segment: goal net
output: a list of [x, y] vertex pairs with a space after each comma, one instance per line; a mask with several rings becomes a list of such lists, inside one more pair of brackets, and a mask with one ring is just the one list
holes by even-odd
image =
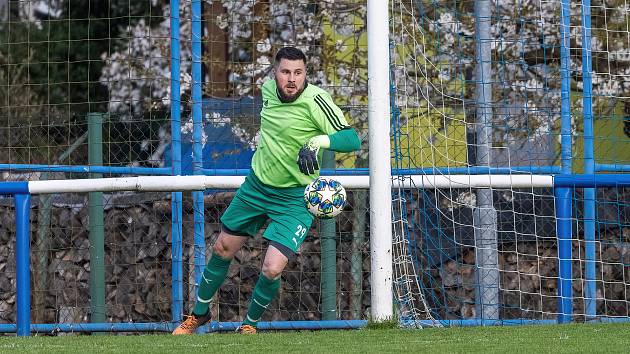
[[[590, 8], [591, 50], [584, 45], [583, 6], [574, 2], [564, 10], [560, 1], [525, 2], [519, 1], [408, 1], [390, 1], [391, 44], [392, 142], [394, 175], [403, 179], [413, 175], [489, 174], [497, 180], [521, 174], [590, 173], [588, 149], [593, 149], [596, 171], [627, 171], [630, 141], [627, 98], [630, 93], [628, 10], [627, 3], [592, 1]], [[431, 318], [469, 323], [556, 319], [558, 315], [558, 247], [554, 196], [552, 188], [487, 188], [418, 186], [394, 191], [395, 269], [404, 290], [397, 293], [404, 317], [415, 320]], [[627, 188], [602, 188], [595, 190], [577, 189], [572, 192], [573, 222], [573, 306], [576, 320], [629, 316], [629, 204]], [[566, 59], [569, 84], [563, 97], [562, 32], [570, 38]], [[587, 50], [592, 62], [592, 85], [588, 84], [583, 66]], [[569, 109], [569, 125], [562, 126], [563, 109]], [[592, 105], [593, 129], [584, 118]], [[571, 26], [562, 31], [563, 11]], [[570, 159], [568, 172], [560, 168]], [[561, 136], [572, 138], [566, 145]]]

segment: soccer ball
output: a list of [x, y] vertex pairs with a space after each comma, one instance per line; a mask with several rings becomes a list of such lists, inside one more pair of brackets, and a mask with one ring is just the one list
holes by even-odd
[[319, 218], [328, 219], [332, 218], [339, 214], [343, 209], [345, 207], [347, 198], [345, 189], [338, 181], [329, 178], [319, 177], [306, 186], [304, 193], [304, 200], [306, 207], [310, 213]]

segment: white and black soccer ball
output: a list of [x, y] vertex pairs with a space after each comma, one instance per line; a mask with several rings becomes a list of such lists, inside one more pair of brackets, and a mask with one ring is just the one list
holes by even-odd
[[304, 193], [304, 199], [306, 208], [308, 209], [310, 213], [317, 217], [325, 219], [329, 219], [334, 217], [342, 211], [346, 204], [347, 198], [346, 192], [341, 183], [331, 178], [319, 177], [306, 186]]

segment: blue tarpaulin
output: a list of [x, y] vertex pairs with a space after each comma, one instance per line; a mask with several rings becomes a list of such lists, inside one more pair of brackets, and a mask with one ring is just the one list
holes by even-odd
[[[261, 105], [260, 98], [245, 97], [237, 99], [227, 98], [205, 98], [202, 104], [203, 128], [206, 142], [202, 150], [202, 165], [204, 169], [248, 169], [251, 165], [251, 161], [254, 151], [248, 144], [234, 134], [231, 125], [223, 123], [217, 117], [229, 119], [236, 116], [241, 117], [252, 116], [252, 122], [258, 122]], [[192, 132], [182, 133], [182, 175], [192, 175], [193, 148], [192, 143]], [[171, 166], [171, 150], [169, 145], [166, 150], [164, 155], [165, 167]]]

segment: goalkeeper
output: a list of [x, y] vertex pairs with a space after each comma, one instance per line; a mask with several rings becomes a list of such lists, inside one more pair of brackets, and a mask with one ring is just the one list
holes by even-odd
[[349, 126], [341, 110], [333, 103], [330, 95], [319, 87], [308, 84], [306, 78], [306, 58], [303, 52], [293, 47], [284, 47], [277, 52], [273, 69], [274, 79], [266, 81], [262, 87], [262, 100], [260, 138], [252, 160], [252, 169], [221, 218], [222, 229], [213, 247], [213, 253], [205, 269], [198, 289], [197, 300], [191, 314], [174, 330], [173, 334], [192, 334], [197, 328], [210, 320], [210, 309], [212, 298], [226, 278], [229, 266], [235, 254], [249, 238], [254, 237], [269, 219], [270, 221], [263, 235], [269, 242], [258, 280], [255, 286], [246, 316], [238, 332], [248, 334], [256, 333], [257, 322], [278, 292], [281, 284], [281, 275], [290, 258], [294, 258], [314, 219], [303, 204], [304, 187], [319, 175], [319, 162], [322, 148], [340, 152], [357, 151], [360, 147], [360, 141], [355, 130]]

